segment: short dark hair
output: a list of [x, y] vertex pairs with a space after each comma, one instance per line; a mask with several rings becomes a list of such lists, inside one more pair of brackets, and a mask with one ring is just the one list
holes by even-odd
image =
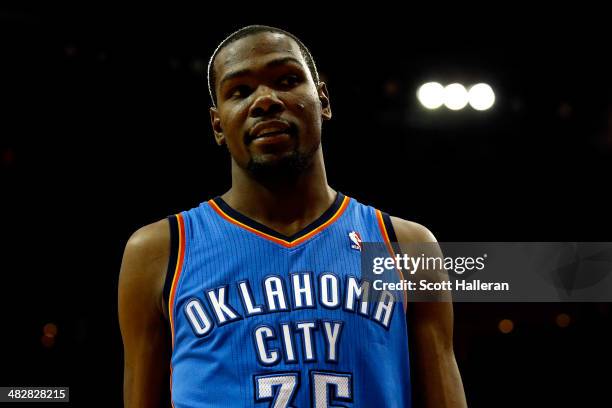
[[210, 58], [207, 71], [209, 93], [212, 101], [213, 106], [216, 106], [217, 98], [215, 87], [215, 81], [214, 62], [216, 57], [221, 50], [228, 45], [238, 40], [248, 36], [264, 32], [277, 33], [283, 34], [293, 39], [298, 45], [302, 55], [305, 60], [314, 81], [318, 85], [319, 81], [319, 77], [314, 59], [306, 46], [294, 35], [281, 29], [269, 26], [261, 25], [251, 25], [242, 28], [234, 32], [225, 38], [217, 47]]

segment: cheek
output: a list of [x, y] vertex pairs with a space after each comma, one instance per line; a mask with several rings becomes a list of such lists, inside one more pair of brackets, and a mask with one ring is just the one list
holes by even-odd
[[321, 115], [322, 113], [320, 104], [318, 99], [315, 100], [308, 100], [303, 103], [302, 114], [307, 120], [307, 124], [317, 128], [321, 125]]
[[318, 99], [313, 99], [311, 96], [306, 98], [300, 98], [295, 101], [296, 110], [298, 111], [300, 115], [308, 119], [309, 122], [321, 115], [321, 108]]
[[239, 104], [230, 107], [225, 109], [221, 114], [221, 125], [226, 137], [233, 138], [236, 132], [242, 132], [242, 128], [246, 119], [246, 110]]
[[308, 113], [314, 116], [320, 110], [318, 94], [314, 88], [305, 84], [305, 85], [285, 94], [285, 102], [290, 104], [294, 107], [296, 111], [302, 114]]

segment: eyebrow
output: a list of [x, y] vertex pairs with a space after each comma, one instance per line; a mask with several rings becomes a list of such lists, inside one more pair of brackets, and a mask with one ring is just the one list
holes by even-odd
[[[299, 60], [294, 57], [285, 57], [270, 61], [266, 63], [265, 68], [273, 68], [284, 65], [291, 62], [297, 64], [301, 66], [303, 64]], [[220, 82], [219, 87], [221, 88], [224, 83], [232, 79], [239, 77], [250, 75], [253, 71], [249, 69], [244, 69], [229, 73], [223, 77]]]

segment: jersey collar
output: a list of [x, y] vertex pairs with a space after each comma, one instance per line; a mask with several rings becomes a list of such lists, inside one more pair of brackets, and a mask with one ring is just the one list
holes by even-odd
[[276, 231], [268, 227], [233, 209], [219, 196], [208, 201], [215, 212], [229, 222], [247, 230], [261, 237], [277, 243], [285, 247], [292, 247], [296, 246], [322, 231], [329, 226], [339, 218], [345, 210], [350, 202], [350, 198], [338, 192], [336, 198], [331, 206], [318, 218], [303, 229], [295, 234], [287, 236]]

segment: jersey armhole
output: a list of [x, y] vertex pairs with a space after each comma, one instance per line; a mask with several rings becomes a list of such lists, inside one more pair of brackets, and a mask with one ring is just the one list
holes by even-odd
[[399, 243], [389, 214], [381, 211], [384, 227], [386, 231], [389, 240], [389, 244], [393, 250], [395, 254], [402, 253], [401, 248]]
[[390, 215], [386, 213], [381, 211], [385, 228], [387, 232], [387, 234], [391, 243], [397, 243], [397, 237], [391, 221]]
[[163, 301], [166, 309], [170, 314], [170, 306], [169, 304], [171, 288], [177, 268], [179, 247], [179, 224], [176, 215], [172, 215], [167, 218], [169, 222], [170, 234], [170, 251], [168, 265], [163, 290]]
[[[402, 253], [402, 249], [399, 242], [398, 242], [396, 233], [392, 223], [391, 218], [387, 213], [377, 210], [378, 214], [378, 221], [380, 230], [388, 250], [389, 254], [393, 257]], [[407, 299], [406, 294], [404, 291], [403, 306], [404, 312], [406, 312], [407, 304]], [[397, 269], [400, 279], [403, 279], [403, 273], [401, 269]]]
[[[402, 254], [402, 249], [400, 243], [399, 243], [389, 214], [385, 213], [381, 211], [384, 227], [385, 228], [392, 248], [395, 254]], [[407, 303], [407, 299], [405, 299], [404, 308], [408, 341], [408, 346], [409, 354], [411, 350], [415, 350], [414, 336], [410, 335], [411, 329], [412, 318], [410, 317], [412, 312]], [[417, 368], [416, 365], [416, 359], [410, 357], [409, 361], [410, 367], [410, 373], [415, 373]], [[414, 396], [414, 382], [411, 376], [410, 387]]]

